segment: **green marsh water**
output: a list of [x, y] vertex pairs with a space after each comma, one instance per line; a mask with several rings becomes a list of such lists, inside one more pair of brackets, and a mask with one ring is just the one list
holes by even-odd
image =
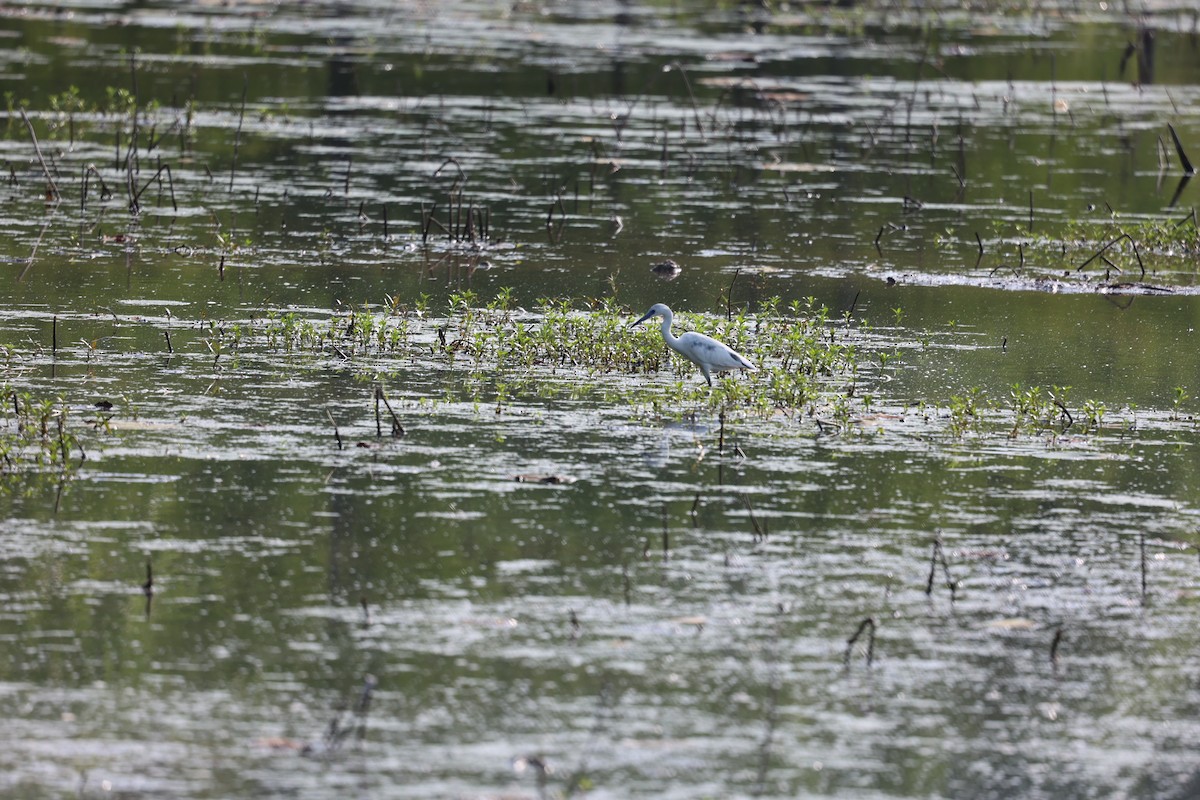
[[[1182, 176], [1168, 122], [1194, 158], [1200, 150], [1200, 64], [1191, 11], [1156, 3], [1137, 16], [1064, 7], [976, 13], [683, 3], [372, 3], [199, 6], [167, 3], [28, 5], [0, 10], [2, 125], [0, 195], [4, 443], [20, 438], [14, 393], [55, 405], [47, 435], [8, 453], [0, 550], [0, 706], [4, 719], [0, 793], [21, 797], [1190, 797], [1197, 765], [1197, 402], [1195, 190]], [[655, 301], [692, 314], [757, 313], [772, 296], [829, 307], [831, 338], [858, 348], [857, 373], [830, 377], [808, 404], [771, 415], [731, 413], [725, 426], [699, 402], [657, 408], [647, 398], [693, 397], [694, 371], [625, 372], [566, 362], [515, 375], [439, 347], [437, 329], [454, 330], [451, 296], [469, 290], [484, 304], [506, 289], [532, 325], [541, 298], [570, 298], [581, 312], [606, 298], [634, 319]], [[394, 306], [420, 331], [391, 353], [330, 342], [291, 350], [267, 342], [266, 327], [288, 311], [317, 325]], [[1010, 398], [1014, 384], [1057, 392], [1049, 424], [1017, 426]], [[1179, 231], [1170, 246], [1120, 244], [1079, 270], [1109, 240], [1146, 222]], [[64, 411], [72, 434], [68, 469], [34, 460]], [[377, 436], [374, 386], [383, 388], [406, 434]], [[876, 623], [873, 646], [846, 643], [868, 616]], [[669, 257], [684, 268], [670, 283], [649, 269]]]

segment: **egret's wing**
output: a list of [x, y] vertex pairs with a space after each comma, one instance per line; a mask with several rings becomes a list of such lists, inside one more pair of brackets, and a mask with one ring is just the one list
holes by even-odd
[[756, 369], [748, 360], [726, 345], [707, 335], [695, 332], [688, 332], [679, 337], [680, 352], [697, 364], [702, 363], [715, 370], [740, 369]]

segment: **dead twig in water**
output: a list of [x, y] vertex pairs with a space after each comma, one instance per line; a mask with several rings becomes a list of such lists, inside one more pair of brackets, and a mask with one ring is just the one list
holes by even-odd
[[1195, 175], [1195, 169], [1187, 156], [1177, 132], [1171, 124], [1167, 122], [1167, 126], [1172, 137], [1182, 167], [1186, 175]]
[[677, 61], [670, 65], [675, 69], [677, 69], [683, 80], [690, 99], [696, 127], [702, 139], [706, 139], [705, 133], [697, 103], [691, 84], [686, 71], [681, 63]]
[[931, 596], [937, 567], [940, 562], [947, 586], [951, 594], [952, 603], [956, 598], [956, 593], [958, 582], [953, 579], [950, 573], [940, 535], [935, 538], [932, 548], [930, 563], [930, 569], [925, 590], [926, 596]]
[[330, 410], [326, 407], [326, 415], [333, 427], [338, 449], [343, 450], [343, 442], [336, 422]]
[[163, 172], [165, 171], [167, 175], [169, 189], [173, 210], [178, 211], [174, 190], [171, 169], [169, 165], [162, 165], [150, 179], [131, 197], [129, 206], [131, 214], [137, 214], [140, 210], [140, 198], [149, 186], [159, 179]]
[[100, 197], [102, 202], [112, 197], [112, 193], [105, 182], [102, 176], [94, 164], [89, 164], [83, 169], [83, 174], [81, 190], [80, 207], [81, 213], [85, 210], [86, 202], [88, 197], [91, 177], [94, 176], [100, 183], [101, 190]]
[[848, 639], [844, 656], [844, 667], [848, 669], [854, 646], [864, 632], [868, 632], [866, 659], [866, 663], [868, 667], [872, 666], [877, 626], [874, 617], [867, 617], [861, 621], [854, 634]]
[[35, 262], [38, 251], [46, 233], [57, 215], [51, 214], [43, 225], [36, 240], [33, 245], [25, 266], [17, 277], [16, 282], [21, 283], [32, 268]]
[[740, 273], [740, 267], [736, 268], [727, 291], [726, 300], [726, 305], [727, 321], [730, 321], [732, 316], [732, 308], [731, 301], [733, 288]]
[[1140, 574], [1141, 586], [1141, 595], [1143, 606], [1147, 598], [1147, 571], [1146, 544], [1145, 531], [1139, 533]]
[[154, 592], [154, 585], [152, 567], [152, 562], [148, 559], [146, 562], [146, 579], [142, 586], [143, 593], [146, 599], [145, 612], [145, 616], [149, 618], [151, 611], [152, 600]]
[[248, 79], [245, 73], [243, 75], [243, 84], [238, 125], [236, 130], [235, 137], [228, 190], [232, 193], [237, 165], [238, 155], [240, 147], [240, 139], [243, 125], [248, 86]]
[[664, 561], [669, 559], [669, 530], [668, 511], [667, 504], [663, 502], [661, 511], [663, 527], [662, 532], [662, 548]]
[[755, 532], [755, 542], [763, 542], [767, 537], [767, 533], [764, 525], [760, 525], [753, 508], [747, 495], [743, 493], [740, 497], [748, 512], [750, 520]]
[[404, 436], [406, 432], [397, 415], [390, 405], [381, 385], [376, 385], [375, 390], [375, 413], [377, 429], [377, 437], [381, 437], [382, 433], [380, 419], [380, 402], [385, 407], [391, 418], [391, 434], [393, 438], [398, 438]]
[[21, 117], [27, 128], [34, 148], [35, 154], [47, 181], [49, 192], [55, 202], [61, 201], [61, 194], [50, 170], [44, 158], [39, 145], [34, 128], [23, 107], [20, 111]]
[[1062, 625], [1059, 625], [1056, 630], [1050, 648], [1049, 659], [1056, 670], [1059, 664], [1059, 649], [1060, 645], [1064, 639], [1064, 633]]
[[1128, 240], [1131, 245], [1137, 261], [1141, 270], [1141, 277], [1144, 278], [1146, 270], [1143, 263], [1135, 240], [1127, 233], [1122, 232], [1119, 236], [1110, 241], [1078, 267], [1077, 266], [1076, 272], [1083, 270], [1091, 263], [1099, 258], [1109, 249], [1123, 240]]

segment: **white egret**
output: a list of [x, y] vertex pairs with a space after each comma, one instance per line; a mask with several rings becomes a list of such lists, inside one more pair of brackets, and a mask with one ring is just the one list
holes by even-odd
[[634, 327], [653, 317], [662, 317], [661, 331], [665, 344], [699, 367], [711, 388], [712, 382], [711, 373], [735, 370], [757, 370], [754, 366], [744, 357], [726, 345], [706, 335], [695, 332], [687, 332], [677, 338], [672, 332], [673, 313], [668, 306], [660, 303], [652, 305], [647, 313], [629, 327]]

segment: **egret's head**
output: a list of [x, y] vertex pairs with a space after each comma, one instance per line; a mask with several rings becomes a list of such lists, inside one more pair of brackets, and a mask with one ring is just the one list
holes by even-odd
[[631, 324], [630, 327], [634, 327], [654, 317], [666, 316], [671, 314], [670, 309], [663, 304], [658, 303], [651, 306], [647, 312], [640, 318]]

